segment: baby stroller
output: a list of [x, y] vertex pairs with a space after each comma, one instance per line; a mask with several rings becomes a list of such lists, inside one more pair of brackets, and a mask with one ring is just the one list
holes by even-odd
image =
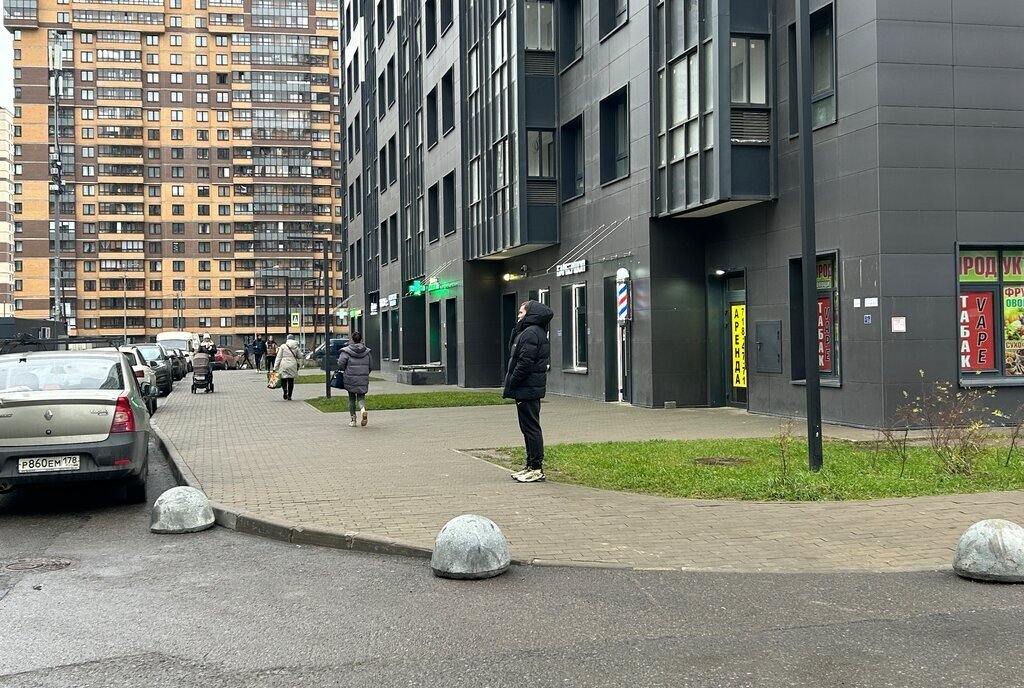
[[209, 355], [205, 353], [201, 352], [194, 354], [192, 362], [193, 370], [193, 377], [191, 390], [194, 395], [198, 389], [202, 389], [205, 393], [210, 393], [214, 392], [214, 385], [212, 377], [211, 363]]

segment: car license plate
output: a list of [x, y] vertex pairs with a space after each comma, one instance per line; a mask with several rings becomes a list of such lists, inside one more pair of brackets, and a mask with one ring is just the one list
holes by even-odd
[[18, 473], [42, 472], [65, 471], [75, 471], [80, 469], [80, 455], [67, 455], [65, 456], [58, 456], [27, 458], [22, 458], [18, 460]]

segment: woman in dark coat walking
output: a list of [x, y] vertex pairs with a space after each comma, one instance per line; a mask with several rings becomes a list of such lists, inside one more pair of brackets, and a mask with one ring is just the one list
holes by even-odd
[[368, 415], [366, 407], [365, 396], [368, 391], [369, 378], [372, 365], [371, 351], [362, 342], [362, 336], [360, 332], [354, 332], [351, 336], [350, 344], [342, 349], [338, 361], [338, 369], [344, 372], [344, 387], [349, 395], [350, 427], [356, 427], [356, 402], [359, 404], [361, 419], [359, 424], [364, 427], [368, 424]]
[[546, 395], [546, 376], [550, 361], [550, 347], [546, 329], [553, 316], [552, 309], [536, 301], [526, 301], [519, 308], [519, 319], [511, 335], [510, 348], [510, 357], [504, 384], [503, 397], [515, 399], [520, 429], [524, 436], [527, 460], [525, 469], [512, 474], [513, 479], [522, 482], [538, 482], [546, 480], [543, 471], [544, 446], [540, 420], [541, 399]]

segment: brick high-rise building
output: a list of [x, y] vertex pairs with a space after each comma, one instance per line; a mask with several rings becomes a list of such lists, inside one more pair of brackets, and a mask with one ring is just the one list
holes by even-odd
[[[14, 224], [19, 316], [43, 319], [53, 309], [52, 277], [54, 210], [61, 220], [61, 298], [71, 334], [124, 334], [137, 341], [164, 330], [181, 329], [211, 333], [220, 345], [238, 348], [254, 331], [285, 332], [291, 313], [303, 313], [293, 331], [323, 327], [320, 246], [340, 231], [342, 172], [334, 157], [340, 142], [338, 0], [134, 0], [128, 1], [5, 0], [4, 23], [14, 34]], [[51, 44], [62, 46], [63, 61], [57, 129], [48, 69]], [[65, 191], [56, 209], [49, 189], [57, 134]], [[285, 279], [289, 280], [290, 302], [285, 304]], [[335, 299], [342, 282], [334, 279]]]
[[13, 316], [13, 297], [12, 292], [14, 287], [12, 249], [13, 249], [12, 204], [13, 191], [12, 140], [13, 125], [11, 113], [0, 104], [0, 318]]

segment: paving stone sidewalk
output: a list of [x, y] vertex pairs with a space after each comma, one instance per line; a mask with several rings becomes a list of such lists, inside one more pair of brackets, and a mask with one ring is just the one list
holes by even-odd
[[[226, 507], [307, 528], [366, 533], [429, 549], [441, 525], [459, 513], [478, 513], [496, 521], [508, 537], [514, 558], [547, 563], [594, 563], [650, 568], [747, 571], [893, 571], [949, 568], [958, 536], [973, 522], [987, 517], [1024, 521], [1024, 491], [838, 503], [764, 503], [676, 499], [603, 491], [552, 482], [523, 485], [510, 480], [507, 471], [458, 450], [515, 445], [521, 441], [513, 408], [508, 406], [372, 412], [372, 393], [423, 391], [391, 381], [371, 384], [369, 426], [350, 429], [347, 414], [324, 414], [300, 400], [324, 394], [322, 385], [295, 385], [295, 401], [283, 402], [279, 390], [266, 390], [263, 374], [255, 371], [217, 371], [216, 393], [191, 395], [187, 377], [161, 405], [154, 421], [169, 438], [211, 498]], [[731, 409], [650, 410], [551, 395], [543, 406], [542, 419], [547, 443], [652, 439], [769, 436], [778, 429], [778, 420]], [[869, 431], [828, 427], [825, 434], [861, 440], [874, 436]]]

